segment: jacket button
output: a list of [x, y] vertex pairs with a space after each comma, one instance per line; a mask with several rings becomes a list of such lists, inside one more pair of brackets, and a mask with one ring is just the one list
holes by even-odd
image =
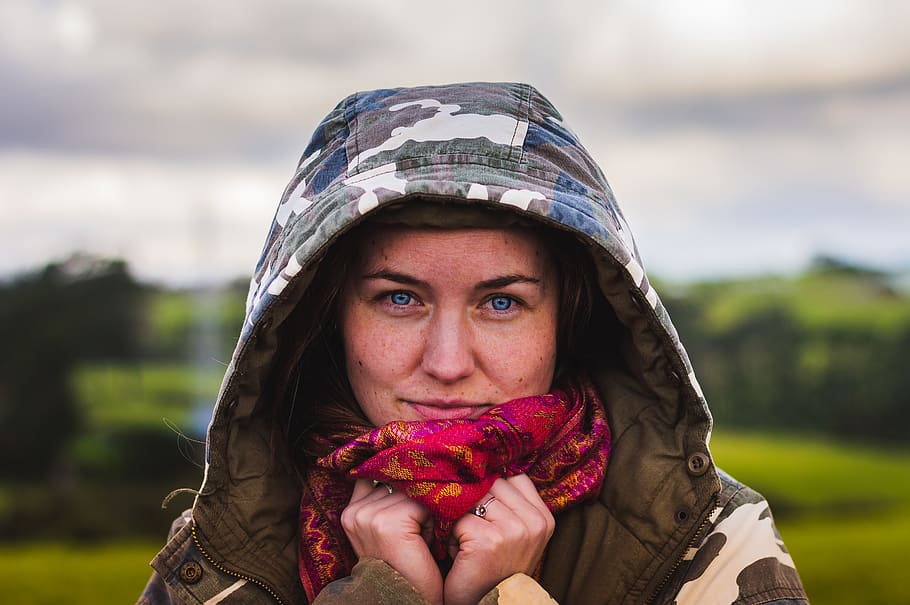
[[706, 473], [710, 465], [710, 459], [705, 453], [698, 452], [689, 456], [687, 460], [687, 468], [689, 473], [694, 476], [700, 476]]
[[195, 584], [200, 580], [203, 572], [202, 568], [197, 562], [185, 562], [180, 568], [180, 577], [183, 582], [189, 584]]

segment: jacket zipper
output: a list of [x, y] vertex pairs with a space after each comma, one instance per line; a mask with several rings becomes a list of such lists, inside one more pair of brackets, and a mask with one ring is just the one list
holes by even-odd
[[203, 547], [200, 540], [197, 535], [195, 523], [191, 527], [192, 538], [197, 548], [200, 552], [210, 564], [223, 573], [252, 583], [260, 587], [270, 594], [279, 605], [283, 605], [282, 601], [272, 588], [262, 581], [244, 574], [239, 573], [228, 569], [216, 562], [214, 560]]
[[687, 544], [682, 554], [675, 562], [669, 571], [654, 591], [646, 603], [649, 605], [653, 604], [667, 585], [682, 563], [687, 553], [694, 547], [702, 532], [709, 523], [711, 518], [719, 506], [719, 497], [715, 496], [711, 507], [707, 514], [704, 518]]

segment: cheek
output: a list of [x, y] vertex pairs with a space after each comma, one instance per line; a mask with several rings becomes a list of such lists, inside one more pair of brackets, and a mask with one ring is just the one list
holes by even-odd
[[554, 332], [544, 331], [538, 332], [536, 337], [525, 343], [523, 360], [526, 374], [534, 390], [538, 392], [548, 391], [551, 385], [556, 363], [556, 337]]
[[405, 373], [410, 365], [410, 359], [406, 352], [415, 350], [412, 335], [396, 326], [375, 317], [371, 314], [355, 307], [344, 314], [342, 322], [344, 347], [349, 378], [356, 391], [374, 391], [382, 385], [390, 383]]
[[520, 336], [489, 342], [486, 347], [488, 365], [495, 377], [494, 379], [507, 394], [512, 397], [540, 394], [549, 390], [555, 369], [557, 341], [555, 321], [540, 321], [520, 331]]
[[342, 325], [348, 379], [358, 404], [370, 422], [375, 426], [380, 426], [392, 421], [404, 419], [401, 403], [398, 399], [398, 388], [408, 376], [413, 366], [413, 361], [404, 353], [415, 348], [409, 335], [369, 315], [365, 316], [352, 313], [343, 320]]

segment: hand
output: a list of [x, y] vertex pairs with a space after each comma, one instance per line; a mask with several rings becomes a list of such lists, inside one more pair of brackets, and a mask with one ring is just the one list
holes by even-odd
[[487, 506], [486, 516], [482, 518], [470, 513], [458, 520], [453, 528], [453, 542], [450, 552], [454, 560], [444, 585], [445, 605], [474, 605], [491, 589], [504, 579], [516, 573], [532, 574], [543, 555], [546, 546], [555, 528], [555, 521], [529, 478], [523, 474], [506, 479], [498, 478], [480, 504], [487, 502], [492, 496], [496, 499]]
[[443, 580], [437, 564], [429, 550], [428, 543], [432, 533], [432, 520], [428, 510], [421, 504], [397, 491], [390, 494], [384, 484], [375, 488], [370, 480], [357, 480], [351, 499], [341, 515], [341, 524], [359, 558], [369, 557], [383, 560], [400, 573], [432, 604], [441, 605], [443, 601]]

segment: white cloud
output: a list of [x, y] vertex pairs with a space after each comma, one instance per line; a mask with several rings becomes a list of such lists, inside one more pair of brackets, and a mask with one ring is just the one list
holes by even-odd
[[747, 0], [696, 0], [683, 3], [626, 1], [605, 3], [581, 24], [587, 31], [571, 37], [564, 67], [570, 70], [570, 79], [589, 94], [623, 98], [697, 95], [839, 86], [905, 73], [910, 67], [910, 40], [900, 32], [910, 17], [910, 5], [890, 0], [863, 2], [856, 0], [806, 0], [797, 3], [781, 0], [758, 3]]
[[247, 165], [165, 163], [131, 158], [4, 154], [0, 159], [4, 169], [0, 184], [0, 205], [5, 220], [0, 221], [0, 241], [4, 241], [4, 254], [0, 260], [0, 274], [19, 272], [78, 250], [102, 255], [128, 258], [139, 276], [178, 283], [224, 279], [250, 273], [289, 171], [256, 170]]

